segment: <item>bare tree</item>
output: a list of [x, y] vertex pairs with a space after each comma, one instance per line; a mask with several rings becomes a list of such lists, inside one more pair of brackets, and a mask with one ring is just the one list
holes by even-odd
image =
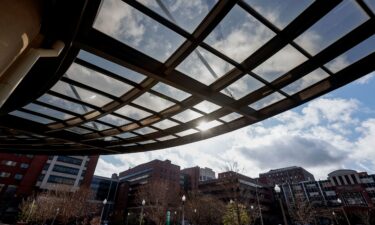
[[315, 220], [315, 210], [309, 202], [301, 197], [296, 197], [294, 203], [289, 206], [290, 217], [291, 216], [295, 222], [302, 224], [309, 224], [314, 222]]
[[358, 217], [364, 225], [370, 225], [374, 224], [375, 220], [374, 210], [370, 208], [366, 208], [364, 209], [359, 209], [352, 212], [352, 214]]
[[156, 224], [159, 225], [165, 224], [166, 220], [167, 209], [176, 205], [177, 197], [177, 193], [175, 193], [175, 190], [170, 190], [170, 187], [167, 182], [161, 180], [159, 181], [155, 181], [151, 183], [143, 185], [139, 190], [137, 194], [137, 198], [139, 203], [141, 203], [143, 199], [147, 202], [144, 209], [146, 214], [148, 218]]
[[250, 219], [248, 215], [247, 210], [245, 206], [241, 204], [237, 204], [229, 203], [227, 206], [226, 211], [223, 217], [223, 221], [224, 225], [245, 225], [250, 224]]

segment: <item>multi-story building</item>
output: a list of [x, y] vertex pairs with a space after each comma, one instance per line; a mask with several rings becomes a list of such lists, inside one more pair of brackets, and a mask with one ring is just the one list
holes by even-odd
[[215, 196], [224, 202], [228, 202], [231, 200], [236, 200], [241, 202], [245, 204], [249, 204], [255, 206], [260, 205], [265, 212], [269, 210], [270, 205], [272, 204], [273, 199], [272, 188], [264, 187], [263, 184], [258, 183], [258, 180], [246, 176], [232, 171], [227, 172], [219, 173], [217, 179], [208, 180], [203, 182], [199, 182], [199, 190], [204, 194]]
[[[180, 167], [176, 165], [172, 164], [170, 160], [160, 161], [162, 160], [154, 160], [147, 163], [142, 164], [130, 169], [120, 173], [119, 176], [120, 183], [119, 188], [120, 188], [120, 192], [124, 193], [128, 192], [128, 207], [137, 207], [141, 204], [137, 201], [137, 195], [141, 187], [146, 184], [155, 184], [163, 182], [170, 193], [180, 193]], [[122, 190], [122, 188], [128, 188], [128, 190]]]
[[281, 168], [277, 169], [273, 169], [268, 172], [259, 174], [259, 179], [263, 182], [273, 186], [276, 184], [293, 183], [305, 181], [314, 181], [315, 179], [313, 175], [302, 167], [293, 166], [291, 167]]
[[71, 156], [55, 156], [37, 155], [11, 154], [0, 153], [0, 220], [9, 221], [14, 220], [18, 210], [18, 205], [24, 198], [41, 189], [50, 188], [55, 184], [65, 184], [77, 188], [81, 185], [85, 185], [89, 186], [95, 169], [98, 158], [98, 156]]
[[187, 168], [181, 170], [181, 186], [183, 186], [185, 190], [197, 190], [199, 182], [215, 179], [215, 172], [210, 168], [204, 167], [206, 168], [201, 168], [197, 166], [193, 167]]
[[92, 177], [94, 173], [98, 158], [98, 156], [49, 156], [48, 159], [44, 165], [40, 175], [36, 184], [40, 189], [50, 189], [56, 186], [56, 184], [65, 185], [71, 186], [73, 189], [77, 189], [82, 185], [89, 187], [91, 182]]
[[204, 167], [206, 168], [200, 168], [199, 171], [199, 181], [205, 181], [215, 179], [215, 172], [210, 168]]

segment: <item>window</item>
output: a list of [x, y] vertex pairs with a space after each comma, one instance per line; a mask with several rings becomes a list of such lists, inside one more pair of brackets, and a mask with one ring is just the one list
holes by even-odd
[[29, 164], [27, 163], [21, 163], [20, 166], [20, 168], [25, 169], [29, 168]]
[[75, 181], [75, 179], [74, 179], [63, 177], [51, 175], [48, 179], [48, 182], [51, 183], [65, 184], [69, 185], [73, 185]]
[[79, 169], [69, 167], [60, 165], [55, 165], [52, 170], [55, 172], [66, 173], [74, 175], [77, 175], [79, 171]]
[[18, 163], [13, 161], [7, 160], [2, 160], [1, 164], [3, 165], [10, 166], [16, 166], [17, 164]]
[[5, 177], [10, 177], [11, 174], [7, 172], [0, 172], [0, 177], [7, 178]]
[[20, 180], [24, 177], [23, 176], [22, 174], [17, 174], [19, 173], [15, 174], [14, 179], [19, 180]]
[[82, 161], [83, 160], [67, 156], [58, 156], [57, 161], [68, 163], [77, 165], [81, 165]]

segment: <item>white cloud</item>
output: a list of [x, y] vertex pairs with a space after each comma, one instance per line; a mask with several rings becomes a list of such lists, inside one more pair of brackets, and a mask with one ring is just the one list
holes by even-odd
[[359, 79], [354, 82], [357, 84], [366, 84], [370, 82], [370, 80], [374, 78], [375, 76], [375, 72], [373, 72], [371, 73], [366, 75]]

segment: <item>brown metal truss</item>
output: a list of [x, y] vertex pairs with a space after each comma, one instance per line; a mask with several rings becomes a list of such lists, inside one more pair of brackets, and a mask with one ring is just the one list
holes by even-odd
[[[94, 21], [100, 8], [101, 0], [79, 1], [70, 7], [76, 7], [76, 25], [68, 26], [67, 30], [76, 30], [75, 35], [60, 38], [70, 44], [63, 57], [59, 58], [52, 69], [50, 62], [39, 62], [10, 100], [22, 98], [22, 105], [13, 107], [9, 102], [0, 113], [0, 152], [13, 152], [55, 154], [108, 154], [140, 152], [171, 147], [193, 142], [226, 133], [255, 123], [295, 107], [347, 84], [375, 70], [375, 56], [374, 52], [334, 73], [324, 66], [329, 62], [375, 34], [375, 21], [374, 14], [362, 0], [358, 0], [358, 6], [368, 15], [369, 19], [315, 55], [311, 55], [294, 41], [298, 37], [342, 2], [338, 0], [314, 2], [283, 29], [278, 28], [257, 11], [244, 1], [221, 0], [215, 5], [192, 33], [186, 31], [173, 22], [173, 18], [167, 19], [137, 1], [124, 0], [122, 4], [127, 4], [186, 39], [169, 58], [163, 63], [93, 28]], [[240, 63], [223, 54], [203, 41], [235, 6], [239, 6], [269, 29], [276, 34], [271, 39]], [[208, 86], [177, 70], [176, 67], [192, 53], [196, 51], [198, 46], [233, 66], [231, 70]], [[308, 59], [271, 82], [251, 71], [289, 44]], [[79, 66], [92, 70], [131, 87], [129, 91], [119, 96], [81, 82], [64, 75], [73, 62]], [[76, 56], [82, 50], [146, 76], [140, 83]], [[318, 68], [326, 72], [329, 76], [291, 95], [282, 90], [286, 87]], [[245, 76], [250, 76], [264, 85], [236, 100], [226, 88]], [[152, 94], [173, 104], [169, 107], [160, 111], [137, 104], [133, 101], [146, 93]], [[26, 96], [21, 92], [29, 89], [34, 85], [31, 78], [44, 69], [52, 74], [47, 87], [39, 87], [37, 96]], [[163, 83], [187, 93], [190, 96], [181, 101], [153, 89], [155, 85]], [[110, 101], [101, 107], [82, 100], [76, 90], [77, 88], [102, 96]], [[83, 113], [74, 112], [70, 109], [48, 103], [39, 99], [42, 94], [46, 94], [62, 101], [78, 105], [83, 109]], [[150, 116], [140, 119], [130, 118], [117, 111], [126, 105], [145, 112]], [[69, 115], [69, 118], [61, 118], [24, 107], [30, 102], [37, 106]], [[259, 109], [251, 108], [251, 104], [266, 98], [275, 93], [281, 96], [279, 100]], [[75, 96], [69, 96], [51, 89], [57, 81], [62, 82], [71, 88]], [[187, 122], [180, 121], [174, 116], [186, 110], [191, 110], [200, 116]], [[10, 114], [13, 110], [50, 121], [44, 124]], [[218, 108], [210, 112], [205, 112], [193, 107], [205, 101], [216, 104]], [[108, 115], [114, 116], [127, 122], [120, 125], [115, 125], [100, 118]], [[197, 128], [201, 122], [217, 121], [217, 125], [206, 131], [202, 131]], [[163, 129], [159, 128], [156, 124], [166, 118], [176, 125]], [[233, 113], [237, 116], [227, 121], [224, 117]], [[59, 39], [59, 34], [51, 32], [51, 38]], [[148, 129], [152, 132], [140, 132], [139, 129]], [[210, 69], [208, 63], [201, 60]]]

